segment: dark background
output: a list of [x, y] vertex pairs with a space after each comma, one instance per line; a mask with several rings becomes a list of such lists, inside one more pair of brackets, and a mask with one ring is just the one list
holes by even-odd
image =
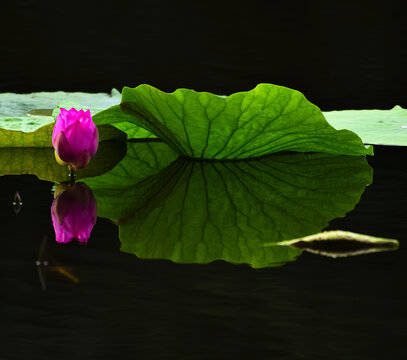
[[406, 21], [401, 2], [389, 1], [265, 1], [253, 0], [242, 3], [228, 1], [204, 2], [158, 0], [146, 1], [55, 2], [31, 1], [19, 1], [3, 3], [0, 16], [1, 52], [0, 92], [69, 91], [108, 92], [113, 87], [118, 88], [147, 83], [166, 91], [184, 87], [224, 94], [252, 89], [259, 82], [267, 82], [294, 88], [302, 92], [323, 110], [361, 108], [390, 108], [397, 104], [407, 108], [407, 70]]
[[[43, 235], [53, 236], [49, 207], [52, 201], [51, 183], [41, 182], [32, 176], [0, 177], [0, 255], [0, 359], [206, 359], [404, 359], [406, 338], [406, 251], [402, 244], [406, 239], [406, 147], [375, 147], [376, 156], [368, 158], [374, 170], [374, 184], [367, 189], [359, 205], [346, 218], [332, 221], [331, 228], [397, 238], [402, 243], [399, 251], [335, 261], [306, 254], [285, 267], [259, 270], [220, 262], [204, 265], [180, 265], [165, 261], [145, 261], [119, 251], [117, 228], [106, 220], [98, 219], [87, 248], [74, 243], [64, 246], [51, 242], [49, 251], [63, 264], [72, 266], [82, 281], [77, 286], [56, 274], [49, 274], [47, 292], [41, 292], [35, 262]], [[20, 1], [2, 3], [0, 14], [0, 92], [65, 91], [107, 92], [111, 89], [147, 83], [166, 91], [184, 87], [224, 94], [252, 89], [259, 82], [268, 82], [298, 89], [323, 110], [362, 108], [388, 109], [397, 104], [407, 108], [407, 50], [405, 13], [399, 2], [259, 1], [252, 0], [242, 3], [221, 1], [195, 4], [190, 1], [164, 1], [66, 2]], [[22, 194], [24, 203], [21, 213], [15, 217], [10, 204], [17, 189]]]
[[[52, 183], [41, 181], [32, 176], [0, 176], [0, 360], [50, 359], [111, 360], [143, 359], [184, 360], [242, 359], [267, 360], [405, 360], [407, 333], [406, 248], [407, 168], [398, 164], [397, 158], [407, 158], [407, 147], [377, 147], [373, 157], [367, 158], [374, 169], [374, 183], [365, 190], [359, 205], [345, 217], [332, 221], [328, 229], [339, 229], [399, 239], [400, 250], [341, 259], [334, 259], [303, 253], [297, 260], [282, 267], [255, 270], [246, 265], [236, 265], [219, 261], [204, 265], [180, 264], [159, 260], [144, 260], [119, 251], [118, 228], [108, 220], [99, 218], [86, 248], [77, 243], [57, 244], [54, 239], [50, 213]], [[74, 284], [59, 274], [48, 272], [46, 293], [42, 291], [35, 263], [44, 234], [49, 237], [48, 254], [61, 264], [72, 267], [80, 283]], [[11, 202], [16, 189], [21, 193], [24, 204], [18, 216], [13, 213]]]

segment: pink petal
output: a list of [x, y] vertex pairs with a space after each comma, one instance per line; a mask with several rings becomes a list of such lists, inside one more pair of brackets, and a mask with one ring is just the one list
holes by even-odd
[[81, 109], [75, 114], [75, 121], [76, 121], [83, 122], [81, 121], [84, 116], [85, 112]]
[[78, 111], [74, 108], [71, 108], [68, 113], [69, 117], [71, 121], [75, 121], [76, 120], [76, 116]]
[[91, 146], [93, 138], [93, 133], [89, 127], [77, 121], [73, 123], [65, 129], [64, 133], [72, 149], [74, 155], [77, 157], [85, 150], [89, 150]]
[[59, 243], [67, 243], [71, 242], [74, 237], [73, 234], [68, 231], [64, 228], [62, 227], [58, 233], [56, 230], [56, 241]]
[[[61, 108], [60, 114], [58, 116], [57, 121], [54, 127], [52, 139], [54, 148], [58, 148], [57, 137], [63, 131], [66, 139], [70, 146], [71, 156], [65, 156], [65, 158], [76, 158], [83, 155], [83, 151], [87, 150], [91, 158], [94, 156], [98, 149], [99, 137], [97, 128], [93, 122], [90, 110], [84, 111], [82, 109], [78, 111], [73, 108], [68, 111], [68, 110]], [[86, 156], [76, 162], [78, 167], [79, 168], [87, 165], [80, 165], [86, 161]], [[65, 142], [61, 144], [68, 150]], [[60, 156], [61, 160], [68, 162], [72, 161], [67, 161]]]
[[87, 150], [84, 150], [78, 157], [70, 162], [71, 167], [75, 170], [77, 170], [82, 169], [88, 165], [91, 159], [92, 158]]
[[52, 136], [52, 141], [54, 148], [55, 146], [55, 139], [56, 137], [60, 132], [65, 130], [66, 126], [66, 120], [67, 110], [61, 108], [61, 112], [60, 113], [57, 117], [56, 123], [55, 123]]
[[60, 112], [58, 116], [58, 118], [60, 118], [63, 122], [64, 123], [65, 123], [68, 116], [69, 111], [63, 108], [60, 108]]
[[89, 187], [83, 183], [77, 183], [68, 188], [55, 198], [51, 207], [51, 216], [55, 231], [56, 240], [57, 242], [66, 243], [75, 238], [82, 243], [86, 244], [95, 223], [97, 215], [97, 206], [96, 201]]
[[94, 225], [92, 221], [86, 208], [77, 207], [77, 208], [71, 210], [67, 215], [64, 220], [64, 228], [68, 230], [68, 232], [72, 234], [74, 238], [85, 240], [90, 237], [90, 233]]
[[83, 113], [80, 120], [82, 123], [87, 125], [91, 127], [92, 127], [93, 124], [93, 128], [95, 126], [92, 120], [92, 116], [91, 115], [90, 110], [85, 111], [87, 112], [83, 112]]
[[58, 222], [61, 220], [58, 216], [56, 212], [56, 206], [54, 206], [55, 200], [54, 201], [51, 207], [51, 215], [54, 228], [55, 232], [56, 241], [59, 243], [67, 243], [71, 241], [73, 237], [73, 234], [63, 226], [63, 223]]
[[[64, 216], [60, 213], [62, 212], [57, 209], [62, 207], [58, 206], [59, 202], [60, 204], [60, 197], [58, 197], [54, 199], [54, 200], [51, 207], [51, 212], [53, 223], [56, 223], [60, 226], [62, 225]], [[54, 225], [55, 228], [55, 224]]]
[[56, 152], [61, 160], [67, 163], [69, 163], [75, 159], [75, 154], [72, 149], [64, 133], [65, 132], [60, 132], [56, 137], [54, 147]]

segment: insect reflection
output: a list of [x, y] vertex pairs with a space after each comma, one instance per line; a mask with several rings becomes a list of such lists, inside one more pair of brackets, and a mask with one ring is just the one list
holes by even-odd
[[17, 190], [14, 196], [13, 203], [12, 203], [14, 212], [17, 216], [18, 215], [20, 211], [23, 204], [21, 196]]
[[48, 256], [47, 247], [47, 238], [48, 237], [44, 236], [40, 248], [39, 252], [38, 257], [35, 263], [38, 269], [39, 280], [40, 280], [42, 290], [46, 292], [46, 284], [47, 272], [50, 271], [58, 272], [75, 283], [79, 283], [79, 278], [72, 274], [73, 269], [69, 267], [62, 266], [56, 262], [53, 258]]

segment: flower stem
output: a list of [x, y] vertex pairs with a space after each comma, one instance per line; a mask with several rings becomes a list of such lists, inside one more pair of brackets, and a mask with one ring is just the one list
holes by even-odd
[[70, 181], [69, 181], [71, 185], [75, 183], [75, 170], [69, 166], [69, 168], [70, 174], [69, 172]]

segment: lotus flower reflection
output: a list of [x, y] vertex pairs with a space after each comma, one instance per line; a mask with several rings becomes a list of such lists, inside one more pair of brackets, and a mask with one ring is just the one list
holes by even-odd
[[66, 166], [69, 165], [72, 170], [77, 170], [86, 167], [98, 149], [99, 136], [97, 128], [93, 122], [90, 111], [77, 110], [73, 108], [68, 111], [62, 108], [57, 118], [52, 135], [52, 141], [57, 161], [61, 164]]
[[59, 185], [55, 191], [55, 198], [51, 207], [51, 214], [57, 243], [68, 243], [75, 237], [80, 243], [86, 243], [96, 222], [97, 214], [97, 206], [96, 201], [90, 188], [86, 184], [78, 182], [72, 185], [63, 184]]

